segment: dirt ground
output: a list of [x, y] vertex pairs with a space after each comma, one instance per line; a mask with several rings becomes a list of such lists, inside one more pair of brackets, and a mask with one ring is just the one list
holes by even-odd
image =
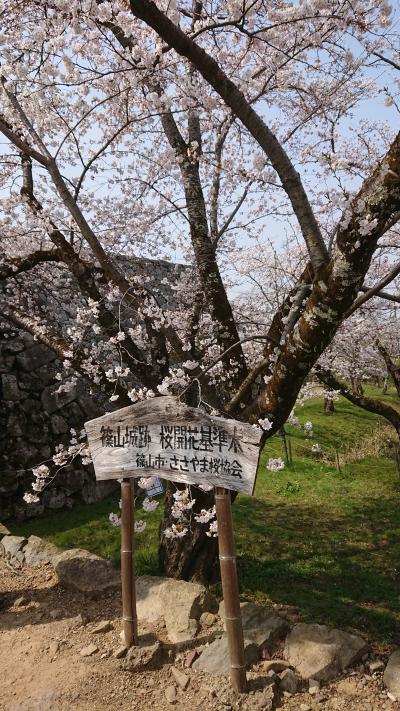
[[[121, 645], [120, 596], [111, 595], [98, 602], [61, 588], [57, 577], [50, 565], [14, 571], [0, 559], [0, 711], [134, 711], [155, 711], [200, 709], [204, 711], [243, 711], [267, 708], [262, 702], [262, 690], [266, 683], [261, 662], [248, 673], [250, 694], [238, 696], [231, 690], [229, 682], [222, 677], [212, 677], [186, 668], [187, 652], [170, 650], [166, 660], [160, 667], [149, 671], [135, 673], [124, 671], [113, 653]], [[324, 688], [315, 697], [306, 692], [277, 697], [276, 708], [286, 711], [400, 711], [400, 702], [389, 699], [383, 687], [381, 672], [370, 676], [362, 664], [349, 675], [350, 684], [337, 681]], [[184, 691], [176, 683], [171, 672], [172, 664], [190, 676], [188, 687]], [[92, 629], [101, 620], [111, 620], [113, 627], [110, 631], [94, 634]], [[141, 625], [139, 629], [142, 642], [151, 634], [163, 638], [163, 629], [151, 630]], [[83, 657], [79, 652], [91, 643], [99, 648], [93, 656]], [[166, 697], [166, 689], [173, 685], [176, 690], [176, 700], [171, 704]]]

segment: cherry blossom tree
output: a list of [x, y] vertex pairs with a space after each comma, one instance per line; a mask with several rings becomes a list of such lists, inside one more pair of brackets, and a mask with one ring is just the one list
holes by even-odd
[[[264, 440], [279, 430], [288, 418], [304, 382], [347, 318], [372, 299], [395, 299], [391, 285], [400, 270], [395, 263], [396, 225], [400, 211], [400, 139], [386, 121], [370, 118], [365, 103], [380, 102], [390, 118], [397, 110], [395, 35], [390, 5], [382, 0], [302, 3], [251, 1], [181, 2], [64, 0], [2, 3], [0, 131], [3, 137], [1, 186], [3, 197], [1, 225], [5, 255], [0, 267], [2, 317], [53, 349], [64, 363], [63, 386], [79, 374], [117, 405], [172, 392], [213, 411], [252, 422], [268, 421]], [[168, 486], [160, 549], [163, 566], [169, 575], [205, 579], [213, 573], [215, 538], [200, 525], [212, 509], [212, 495], [197, 489], [188, 495], [194, 514], [189, 538], [177, 527], [175, 490]], [[180, 259], [190, 266], [169, 279], [167, 299], [157, 292], [147, 276], [129, 272], [128, 259], [137, 254], [153, 258]], [[76, 298], [63, 303], [64, 280], [73, 285]], [[248, 279], [258, 291], [247, 295], [243, 287]], [[43, 294], [52, 308], [43, 308]], [[59, 320], [57, 306], [67, 315]]]
[[[399, 369], [397, 365], [400, 353], [400, 328], [398, 306], [391, 299], [387, 300], [373, 298], [361, 307], [342, 324], [331, 344], [317, 363], [315, 373], [321, 382], [361, 408], [385, 418], [393, 427], [396, 433], [395, 458], [400, 476], [400, 413], [399, 408], [390, 404], [384, 398], [367, 396], [364, 391], [363, 383], [374, 381], [383, 385], [383, 395], [387, 388], [388, 376], [392, 379], [398, 397], [400, 397], [398, 382]], [[393, 282], [398, 290], [398, 278]]]

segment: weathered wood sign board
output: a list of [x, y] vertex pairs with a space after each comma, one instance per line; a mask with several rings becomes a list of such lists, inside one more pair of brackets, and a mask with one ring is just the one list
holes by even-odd
[[199, 409], [188, 407], [175, 396], [164, 396], [141, 402], [87, 422], [85, 425], [97, 480], [102, 480], [132, 477], [142, 477], [157, 476], [171, 481], [220, 487], [249, 494], [253, 493], [260, 451], [259, 447], [261, 432], [250, 425], [233, 420], [211, 416]]

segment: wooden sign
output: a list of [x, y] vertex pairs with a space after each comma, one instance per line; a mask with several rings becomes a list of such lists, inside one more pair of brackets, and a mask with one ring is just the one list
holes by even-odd
[[133, 478], [155, 476], [173, 481], [214, 487], [218, 530], [221, 577], [224, 598], [232, 683], [237, 692], [244, 692], [246, 688], [246, 670], [231, 509], [231, 490], [252, 494], [259, 461], [261, 430], [235, 420], [211, 416], [199, 409], [188, 407], [175, 396], [164, 396], [138, 403], [90, 421], [85, 426], [97, 480], [122, 479], [121, 567], [124, 632], [126, 647], [138, 643], [135, 590], [133, 503]]
[[253, 493], [260, 451], [259, 446], [261, 431], [251, 425], [232, 420], [211, 416], [199, 409], [188, 407], [175, 396], [163, 396], [135, 404], [90, 421], [85, 425], [97, 480], [157, 476], [171, 481], [225, 488], [249, 494]]

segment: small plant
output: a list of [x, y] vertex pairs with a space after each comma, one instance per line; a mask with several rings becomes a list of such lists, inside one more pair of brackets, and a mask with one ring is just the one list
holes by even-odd
[[299, 482], [297, 481], [287, 481], [285, 485], [278, 489], [278, 493], [284, 496], [288, 496], [294, 494], [295, 494], [301, 491], [301, 486]]

